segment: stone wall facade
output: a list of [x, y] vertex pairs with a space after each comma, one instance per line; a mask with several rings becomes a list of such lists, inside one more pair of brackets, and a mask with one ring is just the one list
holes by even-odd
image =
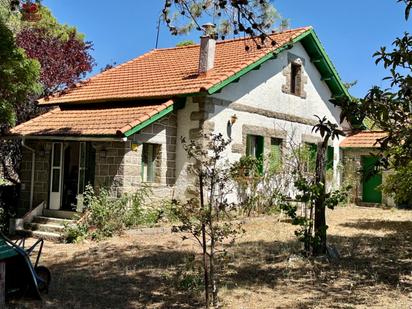
[[[48, 201], [49, 191], [50, 165], [52, 143], [47, 141], [30, 141], [25, 144], [34, 149], [36, 154], [35, 158], [34, 171], [33, 204], [34, 208], [44, 201]], [[32, 152], [26, 148], [22, 147], [22, 160], [20, 174], [21, 185], [20, 200], [20, 206], [18, 210], [18, 215], [22, 215], [29, 210], [30, 202], [31, 179], [32, 175]]]
[[[152, 189], [154, 197], [165, 198], [172, 198], [175, 184], [177, 125], [175, 111], [135, 134], [126, 141], [92, 141], [91, 145], [95, 151], [94, 166], [87, 166], [94, 169], [94, 186], [96, 190], [103, 187], [109, 189], [112, 195], [118, 197], [127, 192], [134, 192], [144, 184]], [[50, 168], [52, 141], [32, 140], [25, 143], [36, 152], [34, 171], [35, 171], [33, 197], [33, 208], [43, 202], [49, 203], [50, 180]], [[19, 216], [23, 215], [29, 210], [32, 166], [32, 152], [26, 148], [23, 148], [23, 156], [20, 174], [21, 182], [21, 205], [19, 209]], [[154, 183], [143, 183], [141, 173], [143, 143], [150, 143], [159, 145], [160, 149], [156, 163], [156, 175]]]
[[119, 142], [93, 142], [92, 145], [96, 151], [95, 164], [95, 170], [94, 187], [97, 189], [101, 187], [104, 187], [110, 190], [113, 196], [119, 196], [123, 193], [124, 177], [124, 159], [127, 148], [125, 142]]
[[[154, 198], [173, 198], [176, 175], [177, 119], [176, 112], [173, 112], [145, 128], [141, 131], [131, 136], [126, 143], [126, 151], [124, 155], [123, 170], [123, 192], [132, 192], [143, 184], [151, 188]], [[144, 143], [156, 144], [159, 148], [156, 160], [155, 181], [150, 183], [143, 183], [141, 175], [142, 169], [142, 152]]]
[[[353, 149], [343, 149], [342, 171], [343, 185], [351, 185], [352, 187], [350, 194], [350, 201], [358, 205], [368, 205], [363, 202], [363, 195], [362, 172], [362, 157], [377, 154], [378, 151], [373, 149], [360, 148], [358, 149], [353, 148]], [[382, 193], [382, 204], [388, 206], [394, 206], [394, 202], [392, 198]], [[383, 184], [389, 172], [382, 172], [382, 178]]]

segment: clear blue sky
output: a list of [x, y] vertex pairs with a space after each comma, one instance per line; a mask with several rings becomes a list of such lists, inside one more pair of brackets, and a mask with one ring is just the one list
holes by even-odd
[[[283, 17], [290, 19], [292, 28], [303, 26], [312, 25], [320, 38], [326, 50], [344, 81], [358, 80], [358, 84], [350, 90], [354, 96], [363, 96], [372, 85], [383, 85], [381, 79], [387, 74], [381, 66], [376, 66], [371, 55], [383, 45], [389, 46], [396, 36], [400, 36], [405, 31], [412, 32], [412, 21], [404, 22], [404, 6], [396, 3], [396, 0], [348, 0], [344, 1], [330, 0], [275, 0], [274, 4]], [[86, 35], [86, 40], [93, 42], [94, 46], [93, 56], [97, 64], [94, 73], [107, 64], [115, 62], [119, 64], [136, 57], [154, 48], [155, 44], [157, 20], [162, 8], [163, 0], [124, 0], [120, 1], [106, 0], [43, 0], [44, 4], [49, 7], [60, 22], [76, 26], [78, 30]], [[199, 33], [195, 31], [188, 36], [172, 37], [163, 25], [160, 37], [159, 47], [167, 47], [174, 46], [177, 42], [188, 39], [198, 40]]]

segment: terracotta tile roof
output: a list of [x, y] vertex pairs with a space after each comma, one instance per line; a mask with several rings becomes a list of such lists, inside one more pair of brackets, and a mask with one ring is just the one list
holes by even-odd
[[378, 148], [380, 147], [379, 143], [377, 143], [378, 140], [387, 136], [387, 133], [382, 131], [362, 131], [351, 135], [347, 137], [340, 143], [340, 147], [345, 148]]
[[[201, 92], [206, 90], [233, 75], [242, 69], [258, 60], [267, 54], [287, 44], [292, 40], [310, 29], [310, 26], [277, 33], [271, 36], [277, 43], [275, 47], [268, 46], [259, 50], [250, 38], [229, 40], [217, 42], [216, 48], [215, 67], [206, 74], [198, 75], [199, 45], [154, 50], [139, 57], [95, 76], [77, 87], [60, 96], [52, 97], [47, 100], [39, 100], [39, 104], [81, 103], [139, 99], [146, 98], [169, 98], [175, 96]], [[245, 50], [246, 43], [250, 46], [250, 51]]]
[[11, 130], [11, 135], [27, 136], [25, 135], [37, 136], [124, 136], [124, 133], [147, 120], [160, 112], [173, 105], [173, 101], [170, 100], [165, 103], [139, 103], [139, 105], [116, 107], [78, 106], [74, 108], [62, 106], [54, 109], [38, 117], [17, 126]]

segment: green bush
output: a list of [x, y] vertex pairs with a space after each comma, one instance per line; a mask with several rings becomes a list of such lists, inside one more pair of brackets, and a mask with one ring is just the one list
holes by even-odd
[[407, 165], [402, 167], [398, 167], [395, 171], [386, 178], [384, 184], [382, 185], [382, 189], [385, 194], [392, 195], [397, 205], [403, 207], [412, 208], [412, 160]]
[[66, 226], [65, 230], [66, 242], [77, 242], [87, 238], [97, 241], [120, 233], [127, 228], [134, 227], [140, 225], [154, 225], [159, 219], [159, 210], [144, 207], [145, 200], [149, 195], [150, 191], [145, 187], [132, 194], [125, 194], [118, 198], [114, 198], [107, 189], [101, 188], [97, 194], [89, 184], [85, 190], [82, 197], [84, 208], [84, 214], [81, 220], [77, 224]]

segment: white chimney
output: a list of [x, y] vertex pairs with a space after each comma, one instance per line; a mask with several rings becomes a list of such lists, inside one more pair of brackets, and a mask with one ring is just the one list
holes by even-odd
[[199, 65], [199, 74], [203, 74], [206, 73], [214, 67], [215, 56], [216, 48], [215, 32], [214, 28], [215, 28], [214, 24], [209, 23], [202, 26], [204, 30], [205, 34], [201, 36], [200, 48]]

